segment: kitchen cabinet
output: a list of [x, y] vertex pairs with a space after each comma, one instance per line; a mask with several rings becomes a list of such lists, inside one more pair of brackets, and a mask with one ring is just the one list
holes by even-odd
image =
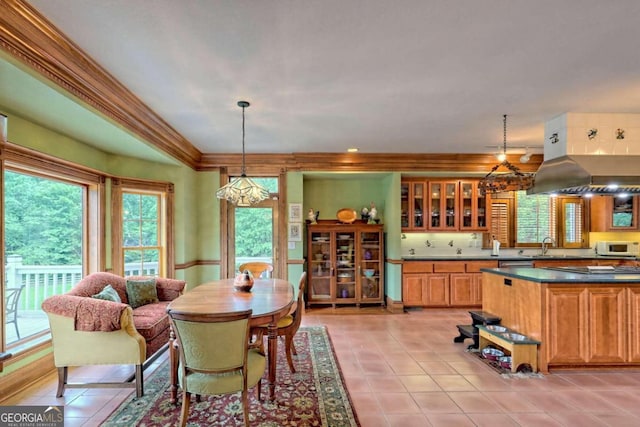
[[482, 277], [481, 268], [496, 268], [498, 265], [497, 261], [435, 261], [431, 262], [411, 261], [403, 264], [403, 305], [408, 306], [435, 307], [482, 307]]
[[595, 196], [591, 198], [590, 219], [591, 217], [591, 231], [596, 232], [621, 231], [631, 231], [640, 230], [640, 221], [639, 214], [640, 196], [624, 195], [618, 195], [614, 196]]
[[490, 196], [481, 196], [478, 191], [478, 180], [462, 180], [450, 179], [442, 180], [406, 179], [401, 182], [401, 227], [404, 232], [413, 231], [487, 231], [490, 218], [490, 209], [488, 209]]
[[308, 304], [340, 304], [383, 303], [384, 291], [384, 245], [382, 224], [337, 224], [333, 221], [321, 221], [317, 224], [309, 224], [307, 230], [307, 244]]

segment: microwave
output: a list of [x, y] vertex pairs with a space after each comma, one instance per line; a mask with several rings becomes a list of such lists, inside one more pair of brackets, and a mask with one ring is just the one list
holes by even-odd
[[619, 256], [638, 256], [640, 252], [640, 242], [624, 241], [597, 241], [596, 244], [596, 255]]

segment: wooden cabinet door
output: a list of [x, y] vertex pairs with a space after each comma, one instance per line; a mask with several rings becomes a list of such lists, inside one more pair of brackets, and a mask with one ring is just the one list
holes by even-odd
[[628, 288], [627, 294], [629, 313], [628, 325], [629, 330], [627, 340], [628, 338], [628, 361], [631, 362], [640, 363], [640, 287]]
[[471, 306], [477, 304], [476, 290], [474, 286], [473, 274], [465, 273], [452, 273], [449, 278], [450, 282], [450, 302], [451, 306]]
[[460, 181], [460, 207], [459, 212], [460, 216], [459, 223], [459, 229], [462, 231], [484, 231], [488, 229], [490, 209], [488, 208], [490, 196], [480, 196], [478, 188], [478, 180]]
[[588, 319], [589, 342], [588, 363], [610, 363], [625, 362], [626, 354], [625, 318], [625, 295], [624, 288], [587, 288], [589, 308]]
[[454, 231], [458, 230], [459, 225], [459, 204], [458, 191], [459, 185], [458, 181], [430, 181], [428, 184], [428, 210], [425, 222], [428, 230], [441, 230]]
[[403, 289], [402, 300], [404, 306], [422, 306], [422, 291], [426, 284], [425, 274], [417, 273], [410, 273], [406, 274], [403, 274]]
[[422, 305], [426, 307], [445, 307], [450, 305], [450, 293], [449, 274], [434, 274], [436, 273], [426, 275], [426, 281], [423, 285], [422, 294]]
[[564, 288], [549, 288], [547, 291], [548, 317], [546, 337], [543, 341], [546, 345], [547, 359], [548, 364], [571, 364], [586, 363], [588, 359], [588, 324], [587, 320], [588, 308], [588, 295], [586, 289]]
[[640, 198], [637, 196], [627, 195], [626, 197], [622, 196], [596, 196], [591, 199], [590, 204], [591, 231], [597, 232], [639, 230], [640, 215], [639, 202]]

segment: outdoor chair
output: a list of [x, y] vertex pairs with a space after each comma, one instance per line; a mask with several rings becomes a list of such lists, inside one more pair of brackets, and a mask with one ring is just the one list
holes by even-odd
[[25, 285], [20, 286], [22, 287], [7, 288], [5, 289], [6, 303], [5, 301], [6, 313], [6, 325], [13, 323], [15, 327], [17, 338], [17, 340], [20, 340], [20, 336], [18, 324], [17, 320], [18, 308], [20, 297]]
[[261, 380], [266, 368], [266, 358], [263, 352], [249, 344], [249, 320], [253, 310], [248, 310], [223, 314], [198, 314], [174, 311], [169, 308], [168, 312], [177, 339], [180, 358], [178, 379], [182, 392], [182, 406], [179, 426], [185, 426], [188, 418], [191, 394], [196, 394], [197, 398], [201, 395], [220, 395], [241, 392], [241, 399], [244, 417], [244, 425], [249, 427], [248, 389], [257, 385], [258, 400], [260, 400]]

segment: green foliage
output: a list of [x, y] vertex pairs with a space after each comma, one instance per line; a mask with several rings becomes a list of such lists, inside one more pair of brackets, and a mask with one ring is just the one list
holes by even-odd
[[236, 257], [267, 257], [272, 255], [272, 212], [271, 208], [236, 208], [235, 215]]
[[78, 265], [82, 263], [82, 241], [83, 189], [79, 186], [52, 180], [9, 171], [5, 171], [4, 178], [5, 196], [5, 254], [10, 255], [22, 255], [24, 265]]

